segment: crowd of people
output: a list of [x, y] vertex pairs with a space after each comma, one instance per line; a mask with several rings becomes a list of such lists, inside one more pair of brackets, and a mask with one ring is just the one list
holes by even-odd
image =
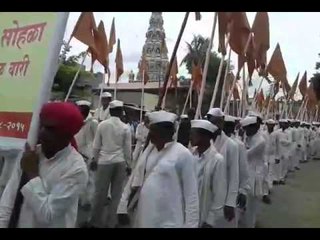
[[[300, 164], [313, 160], [320, 160], [320, 123], [316, 122], [309, 123], [290, 119], [264, 119], [258, 112], [250, 111], [244, 119], [228, 115], [218, 108], [209, 109], [204, 119], [195, 120], [195, 111], [191, 108], [186, 115], [178, 116], [162, 109], [143, 113], [142, 121], [138, 124], [130, 123], [124, 113], [124, 102], [112, 99], [112, 94], [104, 92], [101, 99], [101, 106], [91, 114], [91, 102], [82, 100], [73, 103], [53, 102], [43, 105], [40, 116], [39, 144], [34, 150], [27, 144], [23, 151], [1, 151], [2, 169], [0, 179], [0, 227], [73, 227], [108, 228], [123, 227], [157, 228], [254, 228], [261, 204], [272, 204], [272, 189], [277, 185], [286, 183], [287, 175], [300, 170]], [[79, 211], [86, 212], [83, 222], [78, 220]]]

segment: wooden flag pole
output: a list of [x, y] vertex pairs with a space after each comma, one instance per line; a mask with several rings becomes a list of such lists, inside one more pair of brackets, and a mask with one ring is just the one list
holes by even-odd
[[187, 104], [187, 103], [190, 97], [190, 104], [192, 100], [192, 99], [191, 97], [193, 85], [193, 81], [191, 81], [191, 82], [188, 93], [186, 99], [186, 101], [185, 101], [183, 109], [181, 114], [184, 114]]
[[115, 80], [114, 94], [114, 99], [117, 100], [117, 90], [118, 80], [116, 79], [115, 78], [116, 82]]
[[246, 108], [247, 104], [246, 101], [247, 103], [246, 99], [247, 91], [247, 82], [245, 78], [246, 76], [245, 68], [245, 64], [244, 63], [243, 70], [243, 84], [242, 99], [242, 112], [241, 117], [244, 118], [246, 113]]
[[227, 64], [224, 76], [222, 91], [222, 94], [220, 104], [220, 108], [223, 112], [223, 106], [225, 95], [225, 86], [227, 81], [226, 79], [228, 75], [230, 65], [231, 49], [231, 47], [229, 50]]
[[[225, 60], [225, 55], [222, 55], [220, 62], [220, 63], [217, 76], [216, 78], [215, 85], [212, 98], [210, 103], [210, 107], [208, 108], [212, 108], [214, 105], [216, 99], [219, 86], [222, 72], [223, 68], [224, 58]], [[227, 48], [229, 44], [230, 34], [228, 36], [225, 44], [226, 48]]]
[[169, 64], [169, 65], [166, 72], [165, 79], [162, 89], [161, 93], [160, 93], [157, 106], [160, 107], [161, 107], [162, 102], [166, 89], [169, 79], [171, 69], [174, 62], [179, 45], [185, 28], [186, 26], [189, 15], [190, 12], [186, 12], [184, 19], [181, 26], [179, 34], [174, 47]]
[[87, 51], [83, 58], [83, 59], [79, 67], [77, 72], [76, 73], [72, 82], [68, 90], [68, 92], [65, 98], [64, 102], [67, 102], [69, 98], [73, 88], [80, 72], [85, 60], [88, 55], [88, 51]]
[[300, 106], [297, 114], [295, 119], [298, 120], [300, 116], [302, 109], [305, 103], [305, 99], [304, 98]]
[[140, 122], [142, 122], [143, 111], [144, 105], [144, 92], [145, 82], [144, 84], [145, 78], [144, 80], [145, 76], [144, 78], [145, 74], [145, 70], [142, 71], [142, 77], [143, 75], [142, 80], [142, 85], [141, 100], [140, 115]]
[[215, 32], [216, 27], [217, 23], [217, 19], [218, 15], [216, 11], [213, 19], [213, 23], [211, 35], [209, 42], [209, 45], [206, 54], [206, 56], [204, 68], [202, 76], [202, 79], [200, 91], [198, 98], [198, 102], [196, 110], [195, 119], [199, 119], [199, 118], [201, 114], [201, 109], [206, 82], [207, 74], [209, 65], [211, 49], [212, 49]]
[[[237, 80], [235, 75], [232, 83], [232, 86], [230, 92], [230, 93], [227, 98], [227, 101], [224, 108], [224, 113], [228, 113], [229, 109], [230, 102], [231, 100], [231, 96], [233, 96], [233, 92], [236, 85], [236, 82]], [[234, 101], [236, 100], [235, 98]]]

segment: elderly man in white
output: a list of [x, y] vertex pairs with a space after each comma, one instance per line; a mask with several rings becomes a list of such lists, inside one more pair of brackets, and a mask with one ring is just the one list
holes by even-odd
[[227, 194], [225, 202], [224, 211], [224, 217], [220, 218], [217, 222], [217, 226], [223, 228], [233, 228], [237, 227], [237, 221], [235, 215], [236, 214], [237, 198], [239, 190], [239, 153], [238, 144], [226, 135], [223, 130], [224, 126], [224, 114], [220, 108], [211, 108], [207, 114], [207, 117], [210, 122], [218, 127], [218, 135], [213, 144], [219, 153], [223, 156], [226, 163], [227, 171], [227, 175], [228, 187]]
[[126, 166], [130, 166], [131, 162], [131, 129], [124, 123], [120, 119], [123, 113], [123, 102], [115, 100], [110, 103], [110, 118], [100, 123], [97, 130], [93, 146], [93, 160], [91, 164], [91, 170], [97, 170], [96, 175], [94, 201], [92, 215], [90, 223], [93, 227], [104, 227], [104, 222], [102, 219], [105, 197], [107, 193], [110, 185], [111, 187], [111, 202], [108, 211], [108, 216], [105, 224], [109, 227], [113, 227], [117, 224], [116, 219], [116, 210], [120, 200], [126, 175]]
[[246, 210], [243, 216], [244, 218], [244, 222], [247, 228], [254, 228], [256, 223], [256, 216], [258, 209], [259, 200], [263, 195], [263, 186], [265, 171], [265, 152], [266, 142], [262, 134], [260, 130], [259, 132], [260, 126], [257, 117], [252, 117], [248, 116], [240, 122], [245, 131], [245, 143], [247, 150], [249, 170], [250, 182], [251, 188], [251, 192], [248, 196], [248, 200]]
[[112, 94], [108, 92], [103, 92], [101, 96], [101, 107], [95, 110], [94, 117], [95, 118], [100, 122], [106, 120], [110, 117], [109, 106], [109, 104], [112, 100]]
[[[174, 124], [177, 117], [175, 114], [164, 111], [156, 111], [150, 113], [148, 116], [150, 120], [150, 143], [141, 156], [126, 185], [118, 209], [118, 214], [119, 222], [122, 226], [130, 224], [134, 227], [143, 228], [182, 228], [180, 227], [194, 228], [198, 227], [199, 221], [199, 202], [197, 180], [195, 173], [195, 166], [192, 155], [189, 150], [179, 143], [173, 140], [174, 130]], [[130, 222], [129, 218], [129, 214], [132, 218]]]
[[199, 226], [203, 228], [208, 228], [215, 227], [216, 223], [216, 219], [223, 217], [223, 209], [226, 197], [227, 189], [227, 181], [225, 161], [223, 159], [222, 155], [217, 152], [217, 151], [211, 143], [211, 139], [217, 137], [216, 131], [219, 129], [207, 120], [191, 120], [191, 133], [190, 137], [192, 146], [197, 146], [193, 153], [196, 165], [196, 171], [198, 179], [199, 200], [200, 206], [200, 219]]

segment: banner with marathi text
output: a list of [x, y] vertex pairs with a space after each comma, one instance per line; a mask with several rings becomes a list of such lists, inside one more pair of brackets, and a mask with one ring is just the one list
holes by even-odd
[[[62, 39], [55, 39], [55, 34], [59, 31], [65, 31], [65, 24], [59, 25], [61, 13], [49, 12], [37, 12], [33, 13], [29, 12], [1, 12], [0, 15], [0, 107], [0, 137], [23, 139], [27, 138], [32, 118], [32, 114], [35, 106], [39, 100], [39, 95], [44, 79], [49, 79], [46, 76], [46, 65], [51, 61], [48, 61], [51, 49], [53, 45], [57, 46], [57, 41], [62, 43]], [[56, 69], [58, 62], [51, 66]], [[57, 49], [57, 57], [59, 53], [59, 49]], [[56, 28], [60, 26], [59, 30]]]

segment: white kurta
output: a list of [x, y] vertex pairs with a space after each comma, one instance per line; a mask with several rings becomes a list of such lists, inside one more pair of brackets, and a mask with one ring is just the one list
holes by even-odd
[[[47, 159], [40, 153], [40, 159], [39, 176], [29, 181], [21, 190], [24, 197], [24, 202], [22, 206], [18, 227], [23, 228], [74, 228], [76, 224], [79, 195], [83, 192], [86, 187], [88, 179], [87, 167], [81, 156], [73, 147], [69, 146], [58, 152], [52, 159]], [[22, 171], [18, 164], [12, 176], [9, 181], [0, 202], [0, 227], [6, 228], [8, 225], [16, 195]]]
[[221, 154], [220, 155], [212, 145], [211, 147], [204, 152], [200, 157], [198, 151], [195, 151], [194, 156], [196, 162], [196, 166], [197, 172], [199, 193], [200, 211], [200, 219], [199, 226], [201, 226], [204, 222], [214, 227], [217, 219], [223, 217], [223, 209], [225, 202], [227, 191], [227, 179], [225, 162]]
[[138, 159], [139, 155], [140, 157], [141, 152], [143, 149], [146, 142], [149, 131], [149, 129], [145, 126], [144, 121], [137, 126], [136, 134], [135, 135], [136, 139], [136, 143], [135, 148], [133, 153], [132, 162], [132, 168], [134, 168]]
[[110, 119], [109, 105], [104, 111], [103, 107], [101, 107], [95, 110], [94, 117], [95, 118], [100, 121], [103, 121], [108, 119], [109, 117]]
[[223, 157], [226, 162], [227, 169], [228, 189], [225, 205], [227, 206], [236, 207], [236, 201], [239, 189], [239, 156], [238, 145], [222, 131], [221, 134], [216, 139], [213, 145], [217, 150]]
[[[127, 207], [128, 199], [130, 195], [132, 187], [142, 186], [135, 219], [133, 223], [134, 227], [147, 228], [174, 228], [189, 227], [193, 228], [198, 227], [199, 221], [199, 203], [197, 181], [195, 174], [195, 166], [192, 154], [182, 144], [175, 142], [171, 142], [166, 144], [164, 148], [159, 152], [153, 144], [149, 144], [138, 161], [137, 165], [129, 179], [123, 193], [118, 209], [118, 213], [127, 213]], [[144, 182], [144, 176], [145, 166], [147, 166], [147, 173], [151, 162], [155, 163], [158, 162]]]
[[292, 142], [290, 133], [288, 129], [284, 130], [280, 129], [276, 131], [276, 158], [280, 160], [280, 165], [279, 165], [281, 169], [280, 178], [280, 180], [284, 180], [286, 174], [288, 169], [288, 164], [289, 158], [291, 154], [291, 144]]

